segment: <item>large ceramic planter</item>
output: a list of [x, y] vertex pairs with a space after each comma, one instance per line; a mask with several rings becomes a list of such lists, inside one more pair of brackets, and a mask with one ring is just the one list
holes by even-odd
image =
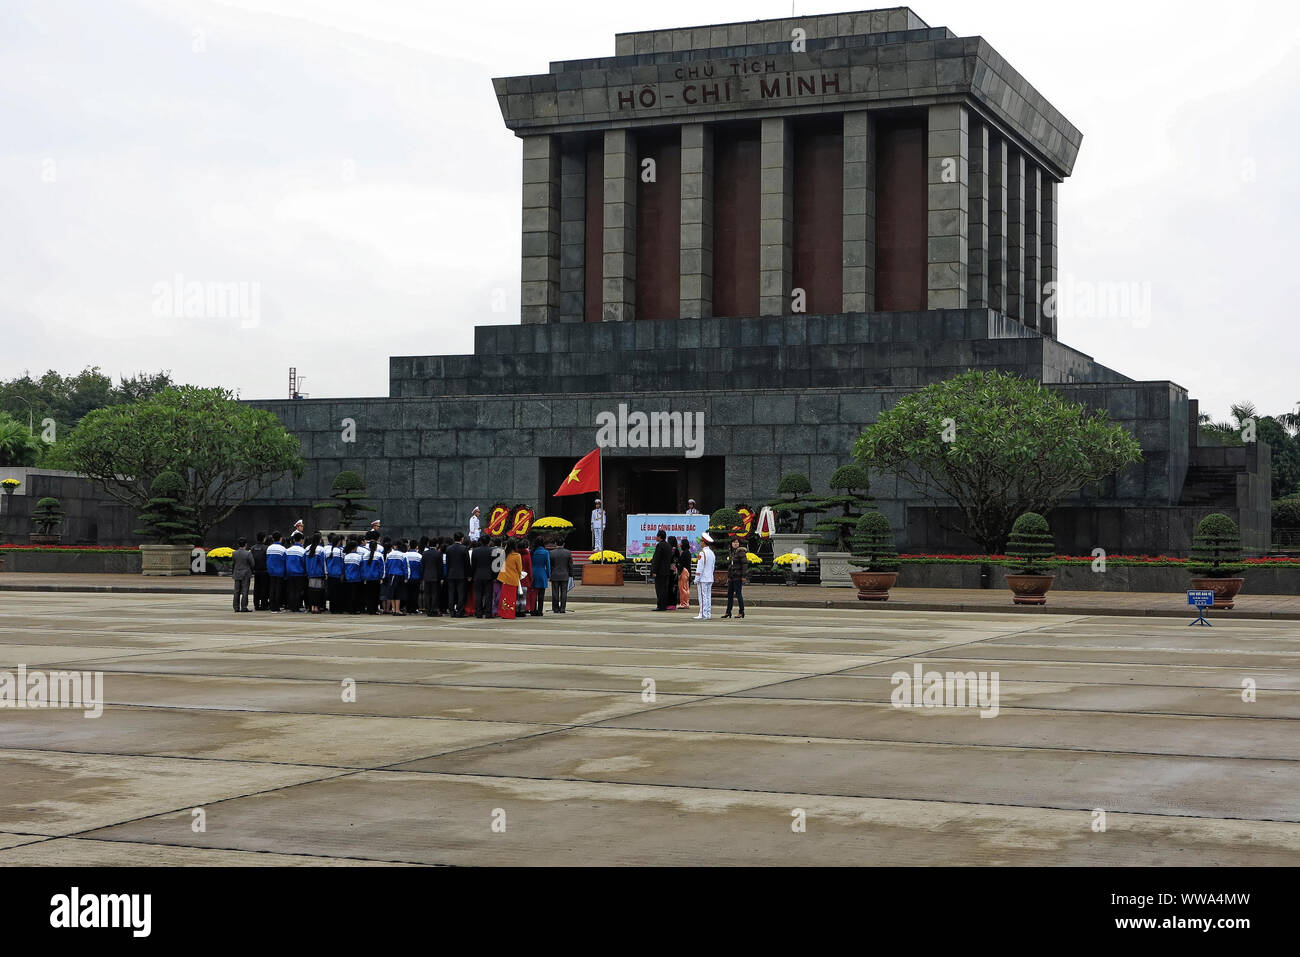
[[1244, 578], [1193, 578], [1192, 583], [1193, 589], [1213, 591], [1215, 596], [1214, 602], [1210, 607], [1217, 609], [1232, 609], [1235, 604], [1234, 600], [1244, 584]]
[[894, 585], [897, 579], [898, 572], [856, 571], [851, 573], [853, 584], [857, 587], [859, 600], [868, 601], [884, 601], [888, 600], [890, 590]]
[[586, 585], [593, 585], [620, 586], [624, 584], [623, 567], [621, 563], [609, 564], [599, 564], [589, 563], [583, 566], [582, 583]]
[[807, 543], [809, 532], [800, 533], [774, 533], [771, 538], [773, 545], [773, 558], [788, 553], [795, 553], [800, 550], [812, 561], [817, 555], [817, 545]]
[[55, 534], [29, 533], [29, 544], [34, 545], [57, 545], [61, 543], [61, 535]]
[[191, 569], [191, 547], [183, 545], [141, 545], [141, 575], [146, 576], [189, 576]]
[[1019, 574], [1006, 574], [1005, 579], [1013, 594], [1013, 600], [1014, 604], [1033, 605], [1046, 605], [1046, 594], [1054, 581], [1055, 576], [1049, 575]]
[[832, 552], [823, 550], [818, 553], [818, 560], [820, 571], [820, 586], [825, 587], [853, 587], [853, 581], [852, 576], [853, 568], [849, 563], [852, 554], [848, 552]]
[[711, 595], [716, 600], [725, 600], [727, 596], [729, 574], [725, 567], [721, 568], [715, 567], [714, 575], [714, 579], [711, 590]]

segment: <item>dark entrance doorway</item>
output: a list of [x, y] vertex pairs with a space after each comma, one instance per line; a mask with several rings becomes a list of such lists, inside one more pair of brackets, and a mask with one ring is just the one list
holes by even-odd
[[[672, 514], [685, 512], [688, 500], [694, 497], [700, 511], [707, 514], [723, 505], [725, 456], [711, 456], [689, 459], [682, 456], [646, 457], [615, 456], [606, 454], [604, 464], [604, 507], [607, 515], [606, 546], [621, 551], [625, 546], [626, 517], [631, 514], [660, 513]], [[539, 515], [555, 515], [573, 522], [576, 527], [568, 544], [579, 549], [591, 548], [590, 517], [596, 494], [554, 497], [553, 493], [565, 479], [574, 462], [571, 458], [544, 458], [541, 470], [543, 485], [539, 499], [542, 505]]]

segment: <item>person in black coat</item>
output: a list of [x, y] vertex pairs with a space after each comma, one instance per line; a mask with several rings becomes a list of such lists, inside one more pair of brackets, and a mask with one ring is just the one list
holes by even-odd
[[475, 602], [475, 614], [477, 618], [493, 618], [493, 585], [497, 577], [498, 570], [494, 569], [494, 548], [489, 540], [483, 540], [471, 551], [471, 565]]
[[253, 597], [255, 610], [263, 611], [269, 609], [269, 598], [270, 586], [266, 563], [267, 537], [266, 532], [257, 532], [255, 543], [250, 550], [253, 558]]
[[672, 565], [673, 559], [672, 552], [666, 541], [666, 532], [663, 528], [657, 532], [657, 541], [651, 562], [651, 571], [654, 578], [657, 604], [655, 611], [666, 611], [670, 603], [668, 599], [668, 586], [672, 576]]
[[464, 610], [467, 583], [471, 575], [469, 551], [463, 543], [463, 533], [456, 532], [452, 544], [446, 548], [446, 572], [448, 590], [449, 614], [456, 618], [464, 617]]
[[443, 576], [443, 558], [437, 539], [430, 541], [422, 553], [421, 569], [422, 579], [422, 609], [427, 616], [442, 616], [439, 605], [440, 597], [440, 586]]

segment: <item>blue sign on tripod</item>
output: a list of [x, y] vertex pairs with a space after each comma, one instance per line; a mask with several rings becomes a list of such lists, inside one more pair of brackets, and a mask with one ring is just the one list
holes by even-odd
[[1197, 607], [1198, 618], [1189, 623], [1189, 625], [1196, 625], [1213, 626], [1204, 616], [1204, 609], [1213, 605], [1215, 598], [1215, 593], [1211, 590], [1189, 590], [1187, 594], [1188, 598], [1188, 605]]

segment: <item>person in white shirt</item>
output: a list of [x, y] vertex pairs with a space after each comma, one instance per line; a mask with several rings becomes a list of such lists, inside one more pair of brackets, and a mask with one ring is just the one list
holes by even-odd
[[480, 511], [479, 507], [475, 507], [469, 520], [469, 530], [467, 538], [469, 542], [477, 543], [480, 539], [481, 533]]
[[603, 537], [606, 521], [606, 515], [600, 499], [595, 499], [595, 507], [591, 514], [591, 524], [593, 539], [593, 551], [603, 551]]
[[696, 615], [694, 620], [707, 620], [711, 618], [711, 594], [713, 582], [715, 562], [715, 556], [712, 548], [713, 540], [709, 534], [705, 533], [699, 538], [702, 545], [699, 552], [696, 568], [696, 580], [700, 614]]
[[701, 514], [697, 506], [696, 500], [692, 499], [689, 499], [687, 508], [684, 514], [696, 515]]

